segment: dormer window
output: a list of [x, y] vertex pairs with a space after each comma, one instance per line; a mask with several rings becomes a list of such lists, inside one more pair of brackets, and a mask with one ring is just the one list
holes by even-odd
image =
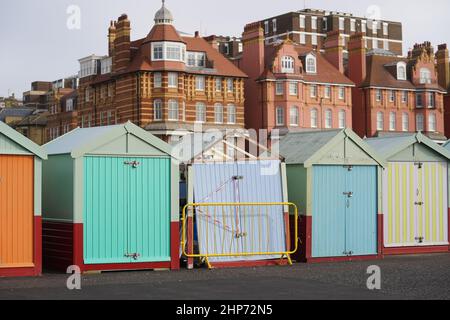
[[181, 43], [173, 42], [156, 42], [152, 44], [152, 61], [161, 61], [166, 60], [170, 61], [185, 62], [185, 56], [186, 48], [185, 44]]
[[316, 73], [317, 71], [316, 57], [314, 55], [310, 54], [306, 56], [306, 72], [309, 73]]
[[282, 59], [282, 65], [281, 72], [284, 73], [294, 73], [294, 69], [295, 63], [293, 58], [289, 56], [283, 56]]
[[427, 68], [421, 68], [420, 71], [420, 83], [423, 84], [430, 84], [431, 82], [431, 71]]
[[188, 52], [187, 55], [187, 66], [192, 67], [206, 67], [206, 54], [203, 52]]
[[402, 62], [399, 62], [397, 65], [397, 79], [400, 80], [407, 80], [406, 67], [406, 63]]

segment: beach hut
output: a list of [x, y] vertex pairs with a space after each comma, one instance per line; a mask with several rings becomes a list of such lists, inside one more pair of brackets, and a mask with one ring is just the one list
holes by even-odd
[[4, 123], [0, 121], [0, 277], [9, 276], [33, 276], [40, 275], [42, 269], [41, 258], [41, 181], [41, 172], [42, 160], [48, 158], [43, 149]]
[[300, 248], [296, 257], [297, 261], [314, 262], [342, 260], [371, 259], [380, 257], [381, 251], [380, 238], [378, 226], [381, 222], [381, 171], [385, 163], [379, 155], [350, 129], [339, 130], [290, 133], [280, 141], [280, 154], [285, 158], [287, 169], [289, 201], [294, 202], [300, 208]]
[[366, 139], [367, 143], [379, 152], [388, 162], [388, 168], [384, 171], [383, 186], [383, 212], [384, 216], [383, 223], [384, 245], [383, 254], [398, 254], [440, 252], [448, 252], [449, 248], [448, 235], [448, 164], [450, 160], [450, 152], [437, 144], [421, 133]]
[[[203, 133], [198, 139], [194, 136], [185, 139], [174, 148], [184, 155], [182, 171], [186, 182], [187, 203], [195, 206], [189, 206], [187, 213], [185, 251], [188, 255], [188, 269], [193, 267], [192, 253], [205, 258], [209, 267], [236, 267], [279, 264], [290, 262], [289, 252], [296, 249], [290, 247], [289, 206], [280, 205], [287, 202], [286, 172], [284, 162], [278, 154], [274, 155], [264, 146], [256, 142], [244, 132], [239, 130], [231, 132]], [[248, 203], [253, 205], [238, 205]]]
[[94, 271], [179, 268], [179, 173], [178, 164], [171, 156], [171, 146], [130, 122], [122, 125], [88, 128], [78, 128], [45, 145], [50, 158], [43, 168], [43, 182], [45, 186], [43, 194], [44, 219], [43, 228], [44, 267], [65, 270], [68, 266], [75, 265], [79, 266], [82, 272]]

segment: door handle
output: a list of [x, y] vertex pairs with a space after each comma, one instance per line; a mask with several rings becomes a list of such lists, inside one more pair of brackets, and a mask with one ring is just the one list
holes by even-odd
[[415, 202], [414, 204], [417, 206], [421, 206], [424, 205], [424, 202]]
[[140, 254], [138, 253], [131, 253], [133, 254], [126, 253], [124, 256], [128, 258], [133, 258], [134, 260], [138, 260], [140, 258]]
[[352, 198], [353, 196], [353, 192], [343, 192], [343, 195], [347, 196], [348, 198]]

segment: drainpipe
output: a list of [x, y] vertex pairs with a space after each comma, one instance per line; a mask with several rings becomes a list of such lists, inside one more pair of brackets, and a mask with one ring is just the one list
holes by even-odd
[[137, 97], [136, 101], [137, 105], [136, 107], [137, 117], [137, 124], [140, 128], [141, 124], [141, 119], [139, 110], [140, 108], [140, 99], [141, 89], [140, 91], [141, 74], [142, 73], [138, 72], [137, 83], [137, 88], [136, 93], [137, 91]]

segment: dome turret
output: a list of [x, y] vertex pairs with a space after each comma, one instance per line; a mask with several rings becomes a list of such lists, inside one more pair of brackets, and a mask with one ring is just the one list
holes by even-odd
[[154, 22], [155, 20], [155, 24], [172, 24], [173, 22], [173, 16], [171, 12], [165, 7], [165, 0], [162, 0], [162, 7], [156, 12]]

